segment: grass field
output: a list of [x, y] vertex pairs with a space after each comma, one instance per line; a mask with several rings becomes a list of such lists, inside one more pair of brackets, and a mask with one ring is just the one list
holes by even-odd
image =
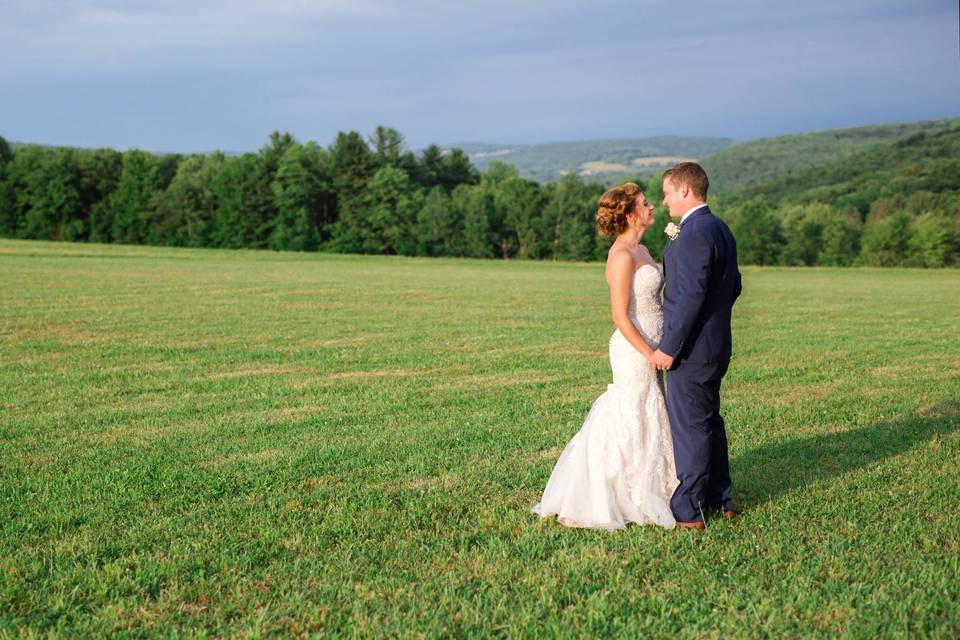
[[704, 533], [637, 527], [614, 533], [567, 529], [531, 515], [557, 456], [611, 378], [605, 353], [611, 327], [601, 265], [364, 257], [119, 247], [0, 240], [0, 636], [61, 635], [265, 636], [269, 635], [543, 637], [594, 634], [621, 638], [741, 636], [958, 637], [960, 621], [960, 271], [744, 268], [744, 294], [735, 309], [735, 357], [723, 389], [735, 492], [746, 512], [738, 521], [713, 521]]

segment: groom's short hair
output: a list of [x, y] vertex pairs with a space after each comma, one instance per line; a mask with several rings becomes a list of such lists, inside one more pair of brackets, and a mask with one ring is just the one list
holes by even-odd
[[703, 200], [706, 200], [709, 185], [709, 181], [706, 173], [700, 165], [694, 162], [681, 162], [665, 172], [662, 179], [666, 180], [669, 176], [674, 186], [679, 187], [685, 185], [689, 187], [692, 193], [697, 197]]

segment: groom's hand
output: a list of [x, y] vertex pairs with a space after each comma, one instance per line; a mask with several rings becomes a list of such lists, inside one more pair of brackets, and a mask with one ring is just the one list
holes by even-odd
[[654, 369], [663, 370], [669, 370], [672, 366], [674, 358], [664, 353], [658, 349], [651, 355], [650, 360], [651, 365]]

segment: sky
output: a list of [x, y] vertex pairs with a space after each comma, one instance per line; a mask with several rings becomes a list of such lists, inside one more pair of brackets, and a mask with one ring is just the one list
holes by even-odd
[[400, 130], [411, 148], [475, 141], [509, 144], [663, 135], [722, 136], [740, 140], [837, 127], [960, 116], [960, 11], [957, 0], [810, 0], [794, 3], [747, 0], [634, 1], [426, 0], [391, 2], [379, 0], [0, 0], [0, 136], [12, 141], [87, 147], [139, 148], [164, 152], [246, 151], [261, 148], [272, 130], [288, 131], [301, 140], [330, 144], [338, 131], [371, 132], [379, 123]]

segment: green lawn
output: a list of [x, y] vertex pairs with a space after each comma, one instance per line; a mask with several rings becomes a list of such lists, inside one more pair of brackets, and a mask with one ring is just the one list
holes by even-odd
[[958, 636], [960, 617], [960, 271], [745, 268], [743, 296], [735, 308], [735, 354], [724, 390], [734, 488], [746, 514], [736, 522], [713, 521], [705, 532], [634, 527], [618, 532], [570, 530], [531, 515], [557, 456], [611, 378], [605, 353], [612, 327], [601, 265], [339, 256], [0, 241], [0, 635], [256, 636], [260, 635], [549, 637], [592, 634], [617, 637]]

